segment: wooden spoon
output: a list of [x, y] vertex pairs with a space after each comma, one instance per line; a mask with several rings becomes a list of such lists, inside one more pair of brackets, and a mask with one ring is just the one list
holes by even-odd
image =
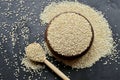
[[56, 67], [50, 62], [46, 59], [45, 52], [42, 47], [39, 43], [33, 43], [29, 44], [25, 49], [26, 53], [26, 55], [30, 60], [37, 62], [43, 62], [44, 63], [50, 68], [59, 76], [64, 80], [70, 80], [67, 76]]

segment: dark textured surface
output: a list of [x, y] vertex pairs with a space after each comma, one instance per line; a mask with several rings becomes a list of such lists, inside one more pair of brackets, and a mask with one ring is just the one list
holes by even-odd
[[[46, 27], [39, 27], [41, 26], [40, 24], [39, 15], [40, 13], [47, 4], [50, 3], [50, 0], [0, 0], [0, 80], [24, 80], [28, 80], [29, 77], [32, 80], [38, 79], [39, 80], [54, 80], [56, 76], [56, 80], [62, 80], [47, 67], [45, 69], [41, 75], [40, 77], [40, 74], [37, 74], [41, 72], [35, 73], [27, 72], [23, 71], [21, 63], [21, 59], [23, 56], [24, 52], [24, 48], [27, 44], [35, 41], [40, 43], [41, 41], [42, 43], [44, 35], [43, 32], [44, 32]], [[56, 61], [53, 62], [54, 64], [58, 66], [60, 70], [64, 72], [66, 75], [70, 76], [71, 80], [120, 80], [120, 64], [117, 62], [120, 62], [120, 59], [115, 60], [109, 60], [108, 64], [104, 65], [102, 64], [106, 62], [106, 59], [108, 62], [108, 58], [106, 57], [107, 58], [103, 58], [94, 65], [93, 67], [85, 69], [81, 69], [77, 71], [75, 70], [73, 70], [69, 67], [64, 67], [64, 65], [63, 64]], [[118, 35], [113, 35], [114, 37], [114, 39], [119, 38], [120, 38], [120, 13], [120, 0], [78, 0], [81, 2], [85, 4], [87, 4], [102, 12], [109, 23], [114, 34], [118, 33], [116, 34]], [[21, 30], [25, 28], [27, 28], [28, 32], [26, 30], [23, 34]], [[12, 41], [10, 40], [15, 39], [15, 46], [13, 46]], [[8, 33], [13, 32], [14, 32], [14, 38]], [[28, 35], [26, 36], [30, 38], [23, 38], [23, 36], [21, 35]], [[120, 45], [116, 48], [119, 50], [120, 49]], [[7, 40], [4, 38], [5, 36], [7, 39]], [[118, 56], [120, 56], [119, 53]], [[19, 70], [19, 71], [17, 70], [18, 68]], [[56, 0], [52, 0], [54, 1]], [[6, 60], [7, 58], [7, 62]]]

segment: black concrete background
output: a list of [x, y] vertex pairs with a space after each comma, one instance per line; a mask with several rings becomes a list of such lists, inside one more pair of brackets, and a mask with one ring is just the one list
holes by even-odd
[[[55, 76], [56, 78], [56, 80], [62, 80], [47, 67], [45, 69], [41, 75], [41, 76], [38, 74], [33, 72], [33, 74], [29, 73], [31, 72], [26, 72], [20, 67], [18, 66], [23, 66], [19, 63], [21, 63], [21, 60], [18, 58], [21, 56], [23, 57], [24, 49], [25, 46], [27, 45], [23, 38], [18, 34], [20, 34], [19, 31], [21, 28], [21, 27], [16, 30], [18, 31], [14, 31], [16, 35], [17, 35], [19, 39], [16, 41], [17, 45], [15, 45], [15, 48], [12, 48], [11, 38], [10, 36], [5, 30], [11, 31], [13, 27], [11, 27], [12, 24], [16, 22], [22, 22], [26, 23], [22, 26], [26, 26], [30, 31], [29, 33], [25, 33], [29, 36], [28, 42], [30, 43], [36, 41], [40, 43], [41, 42], [44, 40], [44, 34], [41, 32], [44, 31], [46, 27], [40, 27], [40, 23], [39, 16], [40, 13], [47, 4], [50, 3], [50, 0], [23, 0], [24, 1], [22, 4], [22, 0], [6, 0], [0, 0], [0, 35], [3, 34], [7, 36], [8, 40], [8, 42], [2, 42], [2, 36], [0, 36], [0, 40], [1, 44], [0, 45], [2, 48], [0, 48], [0, 80], [28, 80], [28, 77], [32, 75], [31, 80], [36, 80], [34, 79], [42, 80], [55, 80]], [[105, 57], [107, 58], [103, 58], [94, 65], [93, 67], [84, 69], [79, 69], [77, 72], [74, 68], [73, 70], [69, 67], [64, 67], [64, 64], [54, 61], [52, 62], [56, 65], [61, 64], [58, 66], [61, 71], [63, 71], [66, 75], [70, 76], [71, 80], [120, 80], [120, 64], [117, 63], [120, 61], [120, 59], [117, 59], [118, 62], [116, 62], [111, 60], [110, 59], [109, 64], [105, 65], [102, 64], [109, 58]], [[120, 22], [120, 0], [79, 0], [79, 2], [81, 2], [85, 4], [87, 4], [102, 12], [104, 15], [104, 16], [108, 21], [114, 34], [116, 34], [117, 33], [119, 35], [113, 35], [114, 39], [119, 38], [120, 38], [120, 26], [119, 28]], [[24, 22], [24, 19], [20, 20], [20, 17], [27, 15], [28, 14], [27, 18], [31, 18], [33, 20], [26, 20], [26, 18]], [[20, 51], [23, 53], [21, 54], [17, 54], [19, 57], [17, 57], [17, 59], [13, 58], [13, 56], [14, 54], [19, 52]], [[8, 24], [6, 28], [2, 28], [4, 22], [6, 22]], [[8, 60], [9, 64], [7, 65], [6, 61], [5, 63], [5, 58], [6, 58], [10, 59]], [[28, 8], [29, 6], [29, 9], [25, 10], [21, 8], [24, 7]], [[18, 76], [16, 78], [14, 72], [17, 72]], [[14, 66], [15, 65], [14, 61], [17, 61], [18, 65]], [[18, 73], [16, 70], [18, 67], [20, 70]], [[119, 50], [120, 49], [120, 45], [116, 48]], [[11, 12], [9, 11], [14, 11], [10, 14], [6, 12]], [[18, 12], [17, 12], [19, 8], [22, 9]], [[20, 15], [17, 16], [15, 15], [16, 13]], [[39, 37], [41, 38], [37, 40], [37, 37]], [[28, 13], [30, 12], [34, 13], [32, 14]], [[8, 15], [8, 16], [5, 14], [3, 13], [7, 13]], [[3, 50], [7, 50], [7, 52], [6, 52]], [[10, 4], [8, 5], [8, 3], [12, 3]], [[35, 19], [39, 19], [37, 20], [35, 21]], [[7, 11], [8, 6], [9, 8]], [[118, 56], [120, 56], [119, 53]], [[56, 0], [51, 0], [54, 1]], [[20, 1], [21, 1], [21, 5], [20, 2]], [[69, 73], [70, 71], [70, 75]]]

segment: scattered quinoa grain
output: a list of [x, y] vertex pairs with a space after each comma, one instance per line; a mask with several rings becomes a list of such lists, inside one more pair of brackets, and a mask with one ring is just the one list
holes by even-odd
[[45, 7], [44, 11], [40, 14], [40, 18], [43, 22], [44, 23], [48, 23], [57, 15], [64, 12], [68, 12], [70, 11], [79, 13], [86, 17], [90, 22], [92, 24], [94, 31], [94, 37], [95, 35], [94, 40], [93, 45], [92, 45], [90, 50], [87, 53], [87, 54], [80, 58], [72, 61], [62, 60], [63, 59], [58, 59], [58, 56], [57, 58], [58, 60], [63, 62], [65, 64], [70, 66], [74, 68], [83, 68], [90, 67], [94, 64], [102, 57], [104, 57], [111, 54], [114, 54], [114, 43], [112, 35], [112, 32], [109, 25], [107, 21], [103, 16], [102, 12], [96, 10], [87, 5], [76, 2], [63, 1], [63, 2], [56, 3], [52, 3], [46, 7]]

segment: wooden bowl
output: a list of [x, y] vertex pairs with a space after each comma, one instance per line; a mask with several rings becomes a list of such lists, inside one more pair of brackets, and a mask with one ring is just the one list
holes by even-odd
[[[69, 60], [79, 58], [77, 57], [81, 57], [86, 54], [89, 50], [93, 42], [94, 36], [94, 31], [92, 26], [90, 22], [86, 17], [79, 13], [73, 12], [64, 12], [62, 13], [61, 13], [54, 17], [49, 23], [45, 32], [45, 39], [48, 47], [50, 51], [51, 51], [53, 55], [63, 59]], [[50, 40], [48, 40], [48, 38], [50, 34], [48, 34], [48, 31], [51, 26], [50, 26], [53, 21], [61, 15], [66, 14], [68, 13], [71, 14], [75, 14], [81, 16], [82, 17], [89, 23], [91, 34], [89, 43], [87, 44], [87, 48], [86, 46], [84, 50], [81, 51], [83, 52], [79, 52], [75, 54], [73, 53], [75, 55], [69, 55], [67, 54], [68, 55], [61, 54], [63, 53], [58, 53], [58, 51], [54, 49], [51, 45]], [[57, 28], [56, 31], [58, 30]], [[56, 35], [57, 35], [57, 34], [56, 33]], [[61, 35], [62, 35], [62, 34], [61, 33]], [[64, 36], [64, 35], [63, 34], [63, 36]]]

